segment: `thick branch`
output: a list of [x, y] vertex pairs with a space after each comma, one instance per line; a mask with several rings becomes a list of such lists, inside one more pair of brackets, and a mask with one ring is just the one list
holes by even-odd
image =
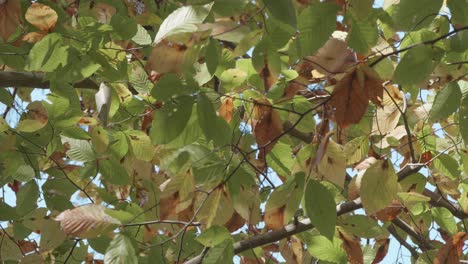
[[[244, 251], [264, 245], [272, 243], [293, 235], [314, 228], [309, 218], [300, 221], [296, 224], [290, 224], [283, 227], [282, 229], [255, 236], [248, 239], [242, 240], [234, 244], [234, 253], [237, 254]], [[362, 202], [361, 204], [360, 198], [356, 199], [356, 200], [344, 203], [337, 206], [337, 214], [340, 215], [348, 213], [358, 209], [362, 207]], [[193, 264], [202, 262], [202, 254], [197, 256], [184, 263], [187, 264]]]
[[[28, 87], [44, 89], [49, 89], [50, 85], [49, 81], [44, 81], [45, 73], [22, 72], [0, 71], [0, 87]], [[84, 88], [97, 90], [100, 87], [90, 79], [85, 79], [81, 81], [74, 84], [74, 87], [80, 88]]]

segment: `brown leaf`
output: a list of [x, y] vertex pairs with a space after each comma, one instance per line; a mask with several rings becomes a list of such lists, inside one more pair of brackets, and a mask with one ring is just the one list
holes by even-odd
[[347, 233], [343, 230], [338, 229], [338, 234], [341, 240], [343, 241], [342, 246], [345, 251], [346, 251], [347, 255], [348, 263], [355, 264], [361, 264], [365, 261], [364, 260], [363, 254], [360, 242], [360, 239], [356, 236], [352, 234]]
[[183, 69], [185, 55], [187, 48], [187, 46], [170, 42], [165, 40], [162, 40], [153, 48], [151, 53], [146, 64], [145, 68], [151, 76], [158, 76], [162, 74], [169, 73], [181, 73]]
[[447, 241], [445, 245], [440, 248], [436, 255], [434, 260], [434, 264], [443, 264], [441, 263], [450, 264], [456, 264], [460, 263], [460, 261], [462, 254], [462, 250], [465, 242], [468, 238], [468, 233], [463, 232], [459, 232], [453, 236]]
[[233, 232], [244, 226], [246, 222], [238, 213], [234, 211], [234, 212], [230, 219], [225, 223], [225, 227], [230, 231], [228, 232]]
[[386, 238], [386, 239], [377, 240], [375, 245], [379, 245], [376, 255], [372, 263], [372, 264], [376, 264], [381, 262], [384, 258], [387, 255], [390, 242], [390, 239]]
[[71, 209], [65, 210], [53, 219], [60, 222], [61, 227], [65, 233], [71, 236], [83, 238], [87, 238], [96, 237], [113, 229], [111, 228], [121, 224], [120, 221], [112, 217], [105, 213], [105, 207], [101, 205], [90, 204]]
[[282, 229], [285, 223], [284, 218], [286, 204], [284, 206], [276, 208], [269, 210], [266, 211], [264, 217], [264, 221], [267, 229], [270, 230], [277, 230]]
[[232, 119], [234, 111], [234, 107], [233, 98], [231, 97], [224, 97], [221, 102], [221, 104], [218, 110], [218, 114], [229, 123]]
[[303, 246], [301, 242], [302, 241], [300, 241], [294, 237], [289, 237], [291, 238], [284, 239], [280, 241], [280, 244], [279, 251], [286, 261], [286, 263], [302, 263], [303, 255]]
[[335, 86], [330, 104], [335, 107], [335, 119], [340, 127], [344, 128], [351, 124], [357, 124], [365, 114], [370, 100], [379, 106], [383, 95], [382, 79], [381, 81], [375, 72], [366, 66], [361, 66], [344, 76]]
[[39, 32], [30, 32], [23, 36], [22, 40], [27, 42], [30, 43], [35, 43], [39, 41], [43, 38], [45, 37], [46, 33], [41, 31]]
[[271, 150], [278, 139], [277, 137], [283, 132], [283, 128], [281, 120], [277, 111], [272, 108], [269, 102], [266, 100], [260, 103], [256, 103], [254, 106], [254, 110], [252, 124], [253, 129], [256, 140], [260, 151], [259, 156], [259, 160], [264, 164], [267, 153]]
[[38, 245], [37, 245], [36, 241], [31, 241], [21, 240], [23, 241], [18, 241], [18, 245], [20, 248], [22, 253], [26, 254], [32, 252], [36, 251], [38, 249]]
[[25, 19], [31, 24], [42, 31], [47, 32], [51, 32], [54, 28], [56, 24], [58, 19], [58, 15], [53, 9], [46, 5], [38, 3], [32, 3], [29, 7], [25, 14]]
[[403, 210], [404, 208], [400, 201], [396, 200], [393, 200], [392, 204], [389, 206], [376, 212], [375, 217], [381, 221], [391, 221], [395, 219]]
[[310, 79], [311, 75], [310, 75], [313, 70], [318, 73], [328, 76], [343, 72], [349, 67], [356, 62], [356, 58], [354, 53], [349, 49], [347, 44], [343, 37], [339, 37], [340, 34], [344, 36], [346, 34], [345, 32], [335, 31], [334, 36], [327, 41], [322, 48], [319, 49], [315, 55], [306, 57], [303, 63], [299, 68], [301, 68], [303, 73], [300, 75], [308, 78], [306, 79]]
[[116, 8], [111, 5], [105, 3], [99, 2], [94, 5], [92, 11], [94, 15], [101, 24], [110, 23], [112, 16], [117, 12]]
[[22, 22], [21, 17], [21, 11], [20, 2], [16, 0], [11, 1], [7, 1], [0, 5], [0, 33], [4, 43], [6, 42], [11, 35], [15, 32]]

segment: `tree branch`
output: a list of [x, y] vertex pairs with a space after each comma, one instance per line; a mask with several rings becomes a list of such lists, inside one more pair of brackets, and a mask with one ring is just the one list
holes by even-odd
[[395, 218], [392, 222], [393, 224], [401, 229], [415, 240], [421, 250], [425, 251], [428, 250], [433, 249], [433, 247], [422, 235], [417, 232], [410, 226], [405, 222], [398, 218]]
[[[0, 71], [0, 87], [29, 87], [43, 89], [48, 89], [50, 86], [50, 82], [45, 80], [45, 73], [22, 72]], [[90, 79], [85, 79], [81, 81], [74, 84], [74, 87], [79, 88], [83, 88], [97, 90], [100, 86]]]
[[386, 54], [380, 57], [368, 66], [373, 67], [379, 63], [386, 58], [390, 56], [398, 54], [411, 49], [418, 46], [424, 45], [433, 44], [452, 35], [464, 30], [468, 30], [468, 26], [464, 26], [456, 29], [438, 37], [434, 39], [425, 41], [411, 45], [401, 49]]
[[393, 225], [389, 225], [387, 229], [397, 241], [409, 251], [414, 259], [417, 259], [419, 256], [419, 254], [414, 247], [409, 244], [406, 240], [399, 235], [397, 231]]
[[[255, 236], [248, 239], [243, 240], [239, 241], [234, 244], [234, 253], [237, 254], [244, 251], [278, 241], [282, 239], [293, 235], [314, 228], [309, 218], [300, 221], [296, 224], [290, 224], [283, 227], [282, 229]], [[358, 199], [338, 205], [336, 209], [338, 215], [342, 215], [353, 211], [358, 209], [362, 207], [362, 203], [359, 197]], [[184, 263], [189, 264], [201, 263], [203, 258], [201, 254]]]

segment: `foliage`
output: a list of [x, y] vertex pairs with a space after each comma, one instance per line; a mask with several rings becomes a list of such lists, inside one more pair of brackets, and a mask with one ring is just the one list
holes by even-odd
[[467, 19], [468, 7], [465, 0], [383, 0], [302, 0], [78, 0], [0, 0], [0, 184], [3, 190], [0, 202], [0, 260], [5, 263], [101, 263], [231, 263], [235, 257], [242, 263], [311, 263], [314, 259], [327, 263], [378, 263], [385, 258], [390, 244], [399, 243], [411, 253], [412, 263], [455, 263], [468, 258], [462, 249], [468, 237], [465, 224], [468, 217], [468, 79]]

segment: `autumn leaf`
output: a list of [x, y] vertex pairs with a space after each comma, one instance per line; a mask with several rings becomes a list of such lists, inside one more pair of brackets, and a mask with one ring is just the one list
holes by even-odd
[[339, 237], [343, 242], [342, 246], [345, 251], [346, 251], [348, 260], [348, 263], [355, 264], [360, 264], [364, 263], [364, 259], [362, 250], [360, 242], [360, 239], [356, 236], [352, 234], [348, 233], [340, 228], [338, 231], [338, 235]]
[[221, 104], [218, 110], [218, 114], [229, 123], [232, 119], [234, 111], [234, 107], [233, 98], [231, 97], [225, 97], [221, 100]]
[[281, 120], [279, 115], [277, 111], [271, 107], [271, 104], [266, 100], [256, 103], [254, 106], [254, 112], [253, 116], [252, 125], [255, 136], [256, 141], [258, 145], [260, 153], [259, 158], [260, 161], [265, 162], [266, 155], [270, 152], [277, 140], [279, 135], [283, 132], [283, 128]]
[[66, 234], [74, 237], [85, 238], [89, 238], [98, 236], [112, 230], [112, 229], [121, 224], [120, 221], [112, 217], [105, 213], [106, 208], [101, 205], [90, 204], [75, 208], [66, 210], [59, 214], [54, 220], [60, 222], [61, 227]]
[[436, 255], [434, 259], [434, 264], [456, 264], [460, 263], [460, 261], [462, 254], [462, 250], [464, 246], [464, 242], [468, 239], [468, 233], [463, 232], [459, 232], [450, 238], [439, 250]]
[[377, 108], [375, 117], [373, 121], [372, 133], [376, 135], [385, 135], [393, 131], [397, 125], [401, 115], [401, 111], [403, 108], [403, 99], [401, 94], [398, 88], [392, 85], [386, 85], [385, 88], [386, 91], [383, 94], [382, 105], [384, 106], [381, 108]]
[[167, 73], [181, 73], [183, 69], [184, 62], [187, 46], [180, 44], [174, 43], [164, 40], [163, 40], [153, 48], [151, 53], [146, 64], [145, 68], [150, 75], [152, 80], [158, 76]]
[[50, 32], [54, 29], [58, 19], [58, 15], [53, 9], [46, 5], [38, 3], [34, 3], [30, 5], [25, 14], [25, 19], [34, 26], [40, 30], [44, 32]]
[[365, 114], [370, 100], [375, 104], [380, 106], [383, 95], [382, 81], [374, 71], [366, 66], [361, 66], [351, 72], [346, 74], [335, 86], [330, 103], [335, 109], [335, 119], [340, 127], [346, 127], [352, 124], [357, 124]]
[[376, 264], [381, 262], [384, 259], [388, 252], [390, 241], [391, 240], [387, 238], [385, 239], [381, 239], [377, 240], [375, 246], [378, 246], [377, 252], [372, 264]]
[[271, 209], [266, 211], [264, 216], [264, 220], [266, 228], [269, 230], [278, 230], [282, 228], [283, 228], [284, 224], [285, 224], [284, 217], [286, 205], [284, 205], [284, 206]]
[[3, 42], [7, 42], [10, 36], [15, 32], [22, 22], [21, 17], [21, 9], [19, 1], [3, 1], [0, 5], [0, 29], [1, 35]]

